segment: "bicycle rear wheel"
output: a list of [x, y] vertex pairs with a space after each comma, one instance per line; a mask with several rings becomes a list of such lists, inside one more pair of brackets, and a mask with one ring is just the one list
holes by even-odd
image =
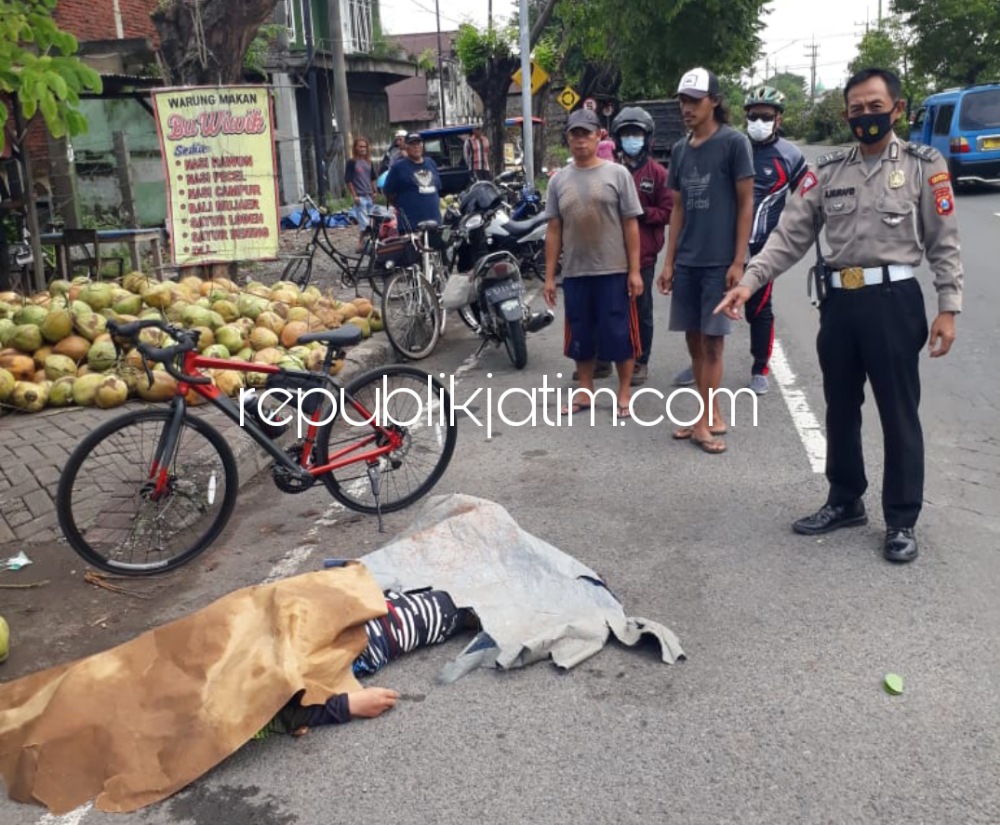
[[427, 357], [434, 350], [440, 335], [440, 309], [433, 289], [426, 279], [416, 272], [404, 270], [389, 278], [382, 297], [382, 312], [384, 328], [393, 346], [406, 357], [417, 360]]
[[73, 451], [60, 478], [56, 499], [60, 526], [71, 547], [86, 561], [101, 570], [128, 575], [150, 575], [175, 569], [194, 558], [215, 540], [232, 514], [239, 486], [235, 459], [223, 436], [200, 418], [187, 417], [182, 422], [175, 450], [166, 471], [166, 491], [155, 497], [156, 478], [150, 476], [156, 454], [171, 418], [171, 410], [144, 410], [129, 413], [107, 422], [89, 434]]
[[[391, 365], [364, 373], [346, 386], [345, 399], [353, 398], [371, 414], [375, 414], [377, 423], [398, 431], [403, 435], [403, 443], [397, 451], [382, 456], [373, 463], [379, 475], [381, 511], [391, 512], [405, 508], [428, 493], [444, 473], [451, 459], [457, 438], [457, 427], [453, 421], [452, 402], [444, 386], [431, 378], [432, 392], [428, 392], [428, 374], [416, 368], [404, 365]], [[376, 513], [375, 500], [366, 462], [359, 462], [321, 476], [333, 498], [352, 510], [368, 514]], [[337, 418], [319, 431], [315, 448], [317, 464], [326, 464], [331, 454], [373, 433], [372, 424], [347, 422], [341, 413]], [[349, 406], [346, 414], [355, 422], [361, 421], [361, 414]]]
[[300, 288], [305, 288], [311, 280], [311, 276], [313, 265], [313, 254], [304, 254], [293, 258], [287, 263], [282, 273], [280, 280], [290, 282], [295, 284]]

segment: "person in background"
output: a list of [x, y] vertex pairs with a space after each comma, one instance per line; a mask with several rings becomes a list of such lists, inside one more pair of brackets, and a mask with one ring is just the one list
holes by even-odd
[[717, 76], [705, 68], [695, 68], [682, 77], [677, 90], [684, 122], [690, 133], [675, 144], [671, 152], [669, 183], [674, 200], [670, 226], [670, 241], [658, 283], [661, 294], [671, 295], [670, 329], [684, 332], [701, 401], [701, 417], [693, 426], [680, 428], [673, 433], [674, 439], [688, 439], [706, 453], [719, 454], [727, 449], [721, 436], [727, 431], [713, 392], [722, 387], [724, 342], [731, 329], [729, 319], [712, 313], [727, 289], [735, 285], [743, 274], [751, 228], [754, 168], [750, 143], [747, 137], [729, 126]]
[[[777, 223], [789, 194], [797, 189], [807, 171], [806, 161], [798, 147], [778, 135], [784, 107], [784, 95], [773, 87], [763, 86], [750, 93], [744, 104], [747, 132], [752, 144], [755, 171], [754, 190], [754, 210], [749, 249], [751, 256], [759, 254]], [[774, 318], [772, 306], [772, 283], [768, 283], [750, 297], [745, 316], [750, 326], [750, 347], [753, 360], [749, 388], [758, 395], [765, 394], [769, 388], [768, 376], [770, 359], [774, 338]], [[693, 371], [689, 367], [675, 378], [675, 384], [686, 385], [694, 383]]]
[[405, 155], [391, 166], [385, 180], [383, 191], [391, 204], [397, 208], [400, 232], [415, 232], [419, 222], [432, 220], [439, 224], [441, 220], [440, 203], [441, 178], [435, 163], [429, 158], [424, 157], [424, 144], [420, 133], [408, 133], [405, 138]]
[[387, 172], [392, 165], [399, 159], [405, 155], [405, 146], [404, 142], [407, 134], [406, 130], [398, 130], [395, 134], [393, 142], [383, 156], [379, 169], [380, 175]]
[[345, 169], [345, 181], [354, 203], [352, 211], [361, 231], [357, 251], [361, 250], [365, 232], [369, 225], [369, 216], [374, 205], [375, 183], [377, 175], [369, 155], [369, 145], [367, 139], [359, 137], [353, 141], [352, 158], [347, 161]]
[[616, 144], [621, 151], [623, 163], [632, 175], [643, 212], [638, 219], [640, 239], [640, 270], [643, 281], [643, 291], [637, 301], [641, 354], [637, 357], [632, 379], [633, 387], [646, 382], [654, 328], [653, 315], [653, 285], [656, 260], [665, 240], [665, 227], [669, 224], [673, 200], [667, 184], [668, 176], [665, 168], [650, 156], [655, 123], [649, 113], [640, 107], [626, 107], [613, 119], [612, 130]]
[[597, 150], [597, 157], [601, 159], [613, 162], [615, 159], [615, 144], [614, 140], [610, 139], [606, 129], [600, 128], [600, 139]]
[[469, 170], [472, 181], [491, 179], [490, 162], [490, 142], [484, 134], [481, 125], [475, 125], [471, 135], [465, 142], [463, 148], [463, 154], [466, 165]]

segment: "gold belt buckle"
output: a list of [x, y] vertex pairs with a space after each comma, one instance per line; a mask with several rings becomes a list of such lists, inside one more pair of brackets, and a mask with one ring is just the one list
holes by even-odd
[[864, 274], [864, 270], [859, 267], [852, 267], [840, 270], [840, 277], [842, 288], [851, 290], [860, 288], [865, 285]]

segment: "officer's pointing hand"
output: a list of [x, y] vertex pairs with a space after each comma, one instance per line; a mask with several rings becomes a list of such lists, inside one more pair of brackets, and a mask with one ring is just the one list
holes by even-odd
[[740, 319], [741, 315], [740, 310], [744, 304], [748, 301], [751, 296], [751, 290], [747, 287], [741, 286], [737, 286], [727, 291], [723, 299], [714, 310], [712, 314], [718, 314], [723, 311], [730, 318], [734, 320]]
[[937, 315], [932, 324], [929, 337], [930, 357], [938, 357], [946, 355], [949, 351], [956, 337], [954, 312], [942, 312]]

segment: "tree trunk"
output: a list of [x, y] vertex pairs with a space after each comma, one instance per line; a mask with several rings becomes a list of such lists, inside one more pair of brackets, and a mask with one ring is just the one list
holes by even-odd
[[486, 68], [467, 79], [469, 84], [483, 102], [485, 123], [484, 128], [491, 145], [491, 168], [495, 176], [503, 170], [503, 147], [504, 143], [507, 96], [513, 74], [520, 66], [520, 59], [512, 56], [488, 59]]
[[279, 0], [165, 0], [151, 15], [160, 38], [160, 53], [171, 83], [177, 85], [228, 85], [242, 83], [245, 55], [259, 28], [271, 18]]

